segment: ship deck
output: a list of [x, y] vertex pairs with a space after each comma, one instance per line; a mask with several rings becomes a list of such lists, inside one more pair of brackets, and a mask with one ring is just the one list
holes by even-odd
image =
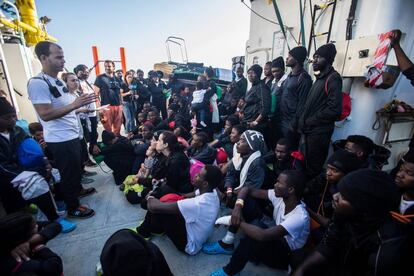
[[[146, 211], [142, 209], [139, 205], [132, 205], [128, 203], [123, 194], [115, 184], [111, 173], [106, 173], [102, 170], [109, 171], [111, 170], [102, 163], [103, 170], [99, 167], [87, 170], [96, 171], [97, 175], [93, 176], [94, 182], [86, 186], [96, 188], [97, 193], [80, 200], [82, 204], [87, 204], [97, 212], [94, 217], [83, 220], [73, 220], [77, 223], [77, 227], [73, 232], [66, 234], [61, 234], [47, 244], [52, 250], [61, 256], [64, 264], [64, 274], [67, 276], [89, 276], [96, 275], [95, 268], [105, 241], [110, 237], [110, 235], [119, 229], [137, 226], [138, 221], [143, 219]], [[194, 256], [187, 255], [178, 251], [170, 240], [165, 237], [156, 237], [151, 240], [161, 249], [174, 275], [207, 275], [226, 264], [229, 260], [231, 256], [219, 255], [211, 256], [201, 252]], [[240, 275], [286, 275], [285, 272], [272, 269], [262, 264], [256, 265], [249, 262]], [[217, 240], [224, 236], [226, 229], [221, 226], [215, 230], [209, 240]], [[221, 212], [225, 214], [229, 211], [222, 208]]]

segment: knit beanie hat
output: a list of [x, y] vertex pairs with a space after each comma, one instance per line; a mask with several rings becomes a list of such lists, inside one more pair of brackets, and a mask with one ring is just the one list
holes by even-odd
[[307, 55], [307, 51], [305, 47], [301, 46], [296, 46], [298, 47], [292, 48], [289, 52], [289, 54], [298, 62], [302, 64], [305, 60]]
[[327, 164], [331, 165], [339, 170], [345, 174], [347, 174], [360, 168], [360, 162], [356, 155], [345, 150], [341, 149], [340, 149], [336, 151], [328, 158]]
[[343, 177], [338, 184], [339, 191], [344, 198], [351, 203], [351, 204], [359, 213], [366, 213], [375, 217], [382, 217], [397, 206], [398, 196], [396, 188], [390, 175], [385, 172], [376, 170], [364, 169], [352, 172]]
[[325, 58], [329, 64], [333, 64], [336, 54], [337, 53], [335, 45], [331, 43], [329, 43], [319, 47], [315, 52], [314, 55], [318, 55]]
[[252, 71], [250, 70], [254, 71], [258, 79], [262, 78], [261, 77], [262, 72], [263, 70], [261, 66], [257, 64], [252, 65], [250, 68], [249, 68], [247, 72]]
[[247, 142], [251, 150], [256, 151], [262, 151], [264, 147], [264, 139], [263, 135], [259, 132], [254, 130], [245, 130], [247, 131], [243, 132], [242, 136]]
[[279, 57], [273, 60], [272, 63], [271, 67], [274, 68], [281, 68], [284, 72], [285, 68], [284, 60], [280, 55]]
[[12, 113], [16, 113], [16, 111], [15, 109], [5, 97], [0, 97], [0, 116]]
[[114, 233], [106, 242], [101, 253], [100, 260], [103, 272], [105, 276], [120, 275], [151, 275], [150, 273], [152, 265], [153, 253], [146, 241], [136, 233], [128, 229], [123, 229]]
[[111, 141], [116, 137], [114, 133], [104, 130], [102, 133], [102, 142], [106, 145], [110, 144]]

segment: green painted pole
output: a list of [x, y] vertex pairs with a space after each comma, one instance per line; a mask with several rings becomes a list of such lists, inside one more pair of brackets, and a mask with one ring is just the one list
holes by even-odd
[[272, 0], [276, 15], [278, 22], [280, 26], [282, 32], [286, 41], [289, 51], [290, 49], [289, 44], [287, 38], [286, 33], [282, 19], [282, 18], [277, 5], [276, 0]]
[[301, 31], [301, 43], [303, 47], [307, 47], [305, 45], [306, 42], [305, 41], [305, 35], [304, 22], [303, 13], [302, 0], [299, 0], [300, 10], [300, 15]]

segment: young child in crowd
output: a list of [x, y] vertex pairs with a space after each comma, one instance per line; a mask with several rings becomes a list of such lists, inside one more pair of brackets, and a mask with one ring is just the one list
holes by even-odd
[[206, 109], [208, 108], [203, 102], [204, 96], [206, 92], [204, 88], [204, 84], [201, 82], [196, 82], [196, 89], [193, 93], [193, 98], [191, 103], [191, 107], [193, 112], [196, 113], [199, 118], [200, 124], [201, 126], [205, 127], [207, 126], [205, 122], [206, 118]]
[[137, 139], [132, 140], [132, 144], [134, 148], [135, 159], [134, 163], [132, 167], [132, 172], [133, 174], [137, 173], [141, 165], [144, 161], [146, 157], [146, 152], [151, 143], [153, 132], [154, 131], [152, 125], [148, 124], [149, 125], [144, 125], [139, 128], [138, 136], [133, 137]]
[[146, 152], [146, 157], [144, 163], [142, 163], [137, 175], [130, 175], [123, 181], [124, 187], [124, 193], [128, 201], [132, 204], [140, 204], [145, 188], [151, 188], [139, 183], [140, 179], [147, 179], [151, 177], [151, 172], [155, 159], [156, 151], [154, 147], [150, 146]]

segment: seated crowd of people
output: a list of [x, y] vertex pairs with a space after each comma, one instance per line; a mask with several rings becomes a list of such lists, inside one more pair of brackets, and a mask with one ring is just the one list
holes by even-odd
[[[58, 77], [64, 66], [64, 54], [60, 46], [50, 42], [39, 42], [34, 49], [43, 69], [40, 74], [29, 81], [28, 92], [40, 121], [29, 124], [29, 133], [16, 125], [16, 111], [6, 98], [0, 96], [0, 197], [7, 216], [0, 219], [0, 274], [61, 275], [63, 271], [62, 259], [46, 246], [46, 242], [60, 233], [72, 232], [77, 226], [70, 218], [90, 218], [96, 213], [91, 207], [80, 203], [80, 198], [94, 194], [95, 189], [82, 187], [90, 174], [85, 168], [103, 162], [112, 170], [114, 181], [129, 202], [147, 211], [143, 220], [136, 228], [119, 230], [106, 241], [101, 254], [99, 271], [105, 275], [173, 275], [161, 249], [149, 241], [153, 236], [166, 235], [178, 250], [189, 255], [202, 253], [232, 255], [227, 264], [210, 273], [215, 276], [238, 275], [249, 261], [290, 272], [294, 275], [387, 275], [407, 272], [413, 252], [414, 182], [414, 151], [410, 150], [390, 174], [381, 170], [390, 153], [366, 136], [353, 135], [331, 143], [335, 122], [342, 113], [342, 78], [333, 67], [336, 51], [334, 44], [322, 45], [313, 55], [314, 82], [303, 66], [308, 55], [306, 48], [299, 46], [290, 50], [285, 62], [283, 56], [267, 62], [263, 68], [256, 64], [247, 69], [247, 80], [242, 67], [237, 68], [234, 82], [226, 86], [216, 85], [214, 70], [209, 66], [193, 85], [183, 85], [173, 76], [164, 84], [162, 72], [150, 71], [146, 80], [142, 70], [116, 73], [114, 61], [105, 61], [105, 73], [98, 76], [93, 84], [88, 82], [89, 70], [84, 64]], [[32, 203], [45, 215], [45, 221], [37, 221], [23, 210]], [[226, 225], [227, 231], [220, 241], [209, 240], [216, 225]], [[104, 128], [100, 140], [97, 129], [99, 119]], [[291, 67], [290, 73], [286, 73], [285, 67]], [[121, 135], [122, 123], [126, 132]]]

